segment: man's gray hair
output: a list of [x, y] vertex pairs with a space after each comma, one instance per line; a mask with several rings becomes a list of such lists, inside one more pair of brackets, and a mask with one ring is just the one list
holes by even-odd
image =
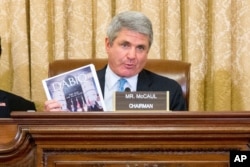
[[123, 28], [133, 31], [143, 34], [149, 37], [149, 47], [150, 47], [153, 41], [153, 33], [152, 24], [148, 17], [142, 13], [141, 12], [133, 11], [128, 11], [120, 13], [113, 18], [107, 29], [107, 36], [109, 40], [111, 45], [112, 45], [114, 40], [116, 39], [117, 35]]

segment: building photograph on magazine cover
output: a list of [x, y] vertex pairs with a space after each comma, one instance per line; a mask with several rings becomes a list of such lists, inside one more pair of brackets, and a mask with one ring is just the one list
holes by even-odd
[[74, 112], [102, 111], [104, 111], [104, 104], [98, 80], [97, 79], [95, 69], [93, 65], [85, 66], [53, 77], [43, 80], [43, 85], [48, 99], [55, 99], [60, 102], [62, 106], [62, 110]]

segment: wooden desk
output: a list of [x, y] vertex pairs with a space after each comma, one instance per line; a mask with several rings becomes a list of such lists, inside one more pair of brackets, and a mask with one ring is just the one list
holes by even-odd
[[14, 119], [7, 119], [4, 118], [0, 119], [0, 145], [6, 144], [8, 143], [15, 138], [15, 136], [17, 133], [17, 124], [12, 120]]
[[[156, 111], [153, 113], [148, 112], [142, 113], [137, 112], [135, 113], [129, 112], [119, 113], [115, 112], [105, 113], [49, 113], [39, 112], [35, 113], [19, 112], [12, 113], [12, 120], [1, 120], [1, 127], [5, 122], [8, 126], [12, 121], [13, 125], [17, 125], [17, 134], [7, 133], [14, 139], [10, 140], [5, 136], [4, 141], [0, 145], [0, 167], [5, 166], [59, 167], [80, 167], [84, 166], [109, 167], [173, 167], [181, 166], [186, 167], [229, 167], [229, 152], [232, 150], [249, 150], [250, 132], [250, 112], [223, 112], [200, 113], [194, 112], [179, 112], [165, 113]], [[8, 128], [3, 131], [9, 132]]]

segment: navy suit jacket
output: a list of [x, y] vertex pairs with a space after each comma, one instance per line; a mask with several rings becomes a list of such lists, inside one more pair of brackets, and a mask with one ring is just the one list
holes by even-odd
[[[147, 70], [144, 69], [139, 73], [138, 78], [137, 87], [137, 91], [169, 91], [170, 93], [170, 110], [175, 111], [187, 111], [185, 100], [182, 93], [181, 86], [174, 80], [156, 74]], [[105, 79], [106, 67], [98, 71], [97, 72], [98, 77], [103, 96], [104, 94], [104, 87]]]
[[11, 111], [23, 111], [32, 110], [36, 110], [35, 105], [34, 103], [21, 97], [11, 93], [1, 90], [0, 91], [0, 118], [9, 118], [10, 116]]

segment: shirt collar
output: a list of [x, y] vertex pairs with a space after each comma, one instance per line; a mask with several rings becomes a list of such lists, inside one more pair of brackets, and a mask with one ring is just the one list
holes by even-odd
[[[105, 83], [108, 88], [108, 89], [112, 89], [116, 84], [117, 80], [119, 80], [121, 77], [117, 75], [110, 69], [109, 65], [108, 64], [106, 71], [105, 79], [106, 83]], [[136, 91], [137, 81], [138, 75], [138, 74], [131, 77], [128, 78], [124, 77], [126, 79], [131, 90], [132, 91]]]

